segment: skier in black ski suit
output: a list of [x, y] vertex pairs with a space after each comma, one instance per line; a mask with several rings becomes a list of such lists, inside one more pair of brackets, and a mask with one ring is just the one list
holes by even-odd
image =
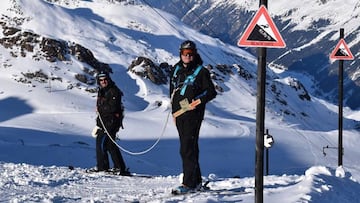
[[[200, 56], [197, 52], [196, 46], [193, 41], [187, 40], [182, 43], [180, 47], [180, 61], [175, 64], [170, 76], [170, 94], [172, 105], [172, 112], [179, 136], [180, 140], [180, 154], [182, 159], [183, 173], [183, 180], [182, 185], [173, 190], [174, 193], [184, 193], [198, 189], [199, 189], [202, 183], [201, 173], [199, 163], [199, 148], [198, 143], [201, 124], [204, 117], [205, 107], [206, 103], [215, 98], [217, 93], [211, 79], [209, 71], [202, 66], [202, 60]], [[191, 105], [192, 102], [197, 103], [201, 103], [196, 106]]]
[[[130, 175], [127, 169], [123, 158], [118, 147], [113, 141], [117, 140], [116, 139], [116, 134], [121, 126], [123, 129], [122, 119], [123, 121], [123, 107], [121, 99], [123, 95], [122, 91], [118, 88], [112, 80], [107, 72], [100, 72], [97, 76], [97, 82], [99, 86], [96, 107], [97, 113], [96, 124], [98, 129], [96, 132], [96, 151], [97, 167], [96, 171], [108, 171], [110, 167], [108, 155], [108, 151], [110, 153], [114, 166], [113, 170], [120, 173], [120, 175]], [[112, 140], [108, 137], [111, 136]]]

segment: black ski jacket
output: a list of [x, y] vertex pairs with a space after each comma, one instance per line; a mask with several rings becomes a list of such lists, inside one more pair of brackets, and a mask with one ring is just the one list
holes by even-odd
[[[210, 72], [204, 67], [200, 64], [192, 63], [185, 68], [180, 60], [173, 68], [171, 72], [170, 89], [170, 95], [172, 102], [172, 113], [174, 113], [180, 109], [181, 109], [179, 102], [185, 98], [187, 98], [190, 104], [193, 100], [199, 99], [201, 100], [201, 104], [197, 106], [194, 110], [188, 111], [176, 118], [183, 119], [203, 119], [204, 117], [205, 107], [206, 103], [215, 98], [217, 94], [213, 83], [210, 76]], [[187, 77], [193, 74], [200, 65], [201, 67], [200, 71], [196, 74], [194, 82], [192, 84], [188, 84], [183, 95], [181, 95], [181, 90]], [[177, 66], [178, 69], [174, 75]]]
[[[123, 108], [121, 99], [122, 99], [123, 94], [121, 90], [116, 86], [114, 82], [109, 79], [109, 83], [107, 87], [103, 88], [99, 88], [97, 100], [97, 110], [100, 115], [103, 122], [107, 130], [111, 133], [117, 132], [122, 125], [123, 116]], [[97, 126], [101, 127], [103, 130], [103, 126], [100, 120], [99, 115], [96, 120], [97, 124]]]

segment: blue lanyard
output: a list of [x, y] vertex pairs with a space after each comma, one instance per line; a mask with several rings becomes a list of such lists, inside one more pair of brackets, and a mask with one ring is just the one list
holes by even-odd
[[[186, 89], [188, 85], [192, 85], [194, 82], [196, 78], [196, 77], [202, 68], [202, 66], [201, 65], [196, 68], [196, 69], [191, 75], [187, 76], [181, 89], [180, 94], [183, 96], [185, 93]], [[173, 77], [175, 78], [177, 77], [177, 73], [180, 68], [179, 66], [176, 66], [176, 68], [174, 72]], [[174, 85], [175, 87], [175, 84]]]

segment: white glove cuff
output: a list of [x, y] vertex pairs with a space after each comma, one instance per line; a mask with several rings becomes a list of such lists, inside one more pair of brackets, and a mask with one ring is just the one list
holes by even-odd
[[95, 126], [92, 131], [91, 135], [95, 138], [97, 137], [97, 133], [100, 128], [97, 126]]

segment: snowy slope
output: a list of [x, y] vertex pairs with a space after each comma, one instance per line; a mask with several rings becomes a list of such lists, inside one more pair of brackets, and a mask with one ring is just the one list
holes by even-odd
[[[73, 77], [87, 66], [70, 55], [68, 61], [49, 62], [45, 60], [35, 60], [30, 52], [24, 57], [11, 55], [21, 53], [15, 46], [11, 49], [0, 46], [1, 67], [0, 84], [0, 171], [0, 201], [9, 202], [212, 202], [254, 202], [254, 179], [256, 92], [256, 57], [240, 49], [199, 33], [182, 24], [177, 18], [159, 10], [157, 12], [143, 4], [111, 3], [104, 0], [62, 2], [54, 4], [38, 0], [20, 0], [18, 5], [10, 0], [2, 2], [1, 14], [25, 18], [24, 22], [15, 26], [44, 36], [78, 43], [92, 51], [97, 60], [109, 64], [113, 70], [113, 79], [125, 93], [126, 117], [124, 123], [125, 129], [118, 134], [126, 163], [132, 172], [157, 176], [153, 178], [117, 177], [100, 174], [85, 174], [82, 169], [95, 166], [95, 153], [94, 138], [90, 135], [95, 119], [95, 94], [84, 90], [95, 87], [90, 84], [79, 84]], [[344, 168], [337, 168], [337, 150], [330, 148], [322, 148], [326, 146], [333, 147], [337, 146], [337, 108], [311, 95], [311, 100], [301, 100], [298, 95], [305, 93], [293, 77], [280, 78], [269, 69], [266, 114], [266, 127], [275, 139], [275, 144], [270, 150], [270, 175], [264, 178], [264, 202], [346, 202], [355, 202], [358, 198], [360, 171], [358, 131], [354, 129], [354, 122], [360, 120], [358, 112], [345, 109], [344, 149]], [[208, 107], [201, 131], [200, 152], [203, 179], [211, 179], [210, 187], [214, 189], [236, 189], [241, 191], [218, 194], [202, 193], [174, 197], [169, 194], [170, 190], [180, 184], [181, 163], [178, 151], [178, 139], [176, 129], [169, 115], [168, 85], [156, 85], [126, 70], [129, 65], [137, 56], [145, 56], [157, 63], [166, 61], [173, 65], [178, 59], [178, 45], [186, 38], [196, 41], [206, 64], [240, 64], [254, 77], [247, 80], [237, 74], [223, 74], [216, 70], [223, 82], [215, 81], [225, 89]], [[62, 82], [58, 81], [21, 83], [22, 73], [39, 71], [63, 78]], [[150, 151], [146, 152], [159, 138], [160, 142]], [[288, 105], [281, 105], [280, 99], [284, 99]], [[67, 166], [74, 166], [75, 170], [69, 170]], [[16, 24], [7, 18], [9, 24]], [[69, 90], [69, 85], [75, 86]]]

